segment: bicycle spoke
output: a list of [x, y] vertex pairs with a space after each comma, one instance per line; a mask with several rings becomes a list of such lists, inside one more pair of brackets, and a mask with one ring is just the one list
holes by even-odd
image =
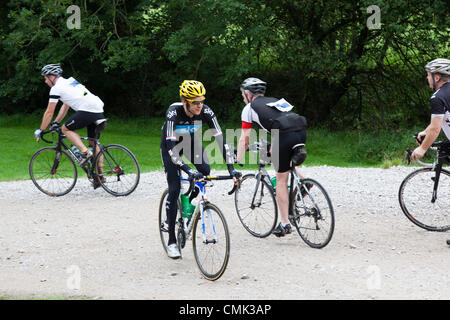
[[235, 205], [238, 216], [242, 224], [247, 231], [254, 236], [259, 237], [266, 237], [271, 234], [272, 229], [275, 227], [277, 219], [277, 207], [275, 197], [270, 186], [269, 187], [265, 181], [261, 180], [255, 194], [255, 187], [257, 183], [255, 175], [251, 174], [245, 176], [242, 180], [240, 188], [236, 191], [235, 198]]
[[438, 187], [436, 195], [436, 200], [432, 202], [433, 196], [434, 180], [436, 173], [432, 168], [424, 168], [415, 171], [408, 175], [401, 184], [399, 191], [399, 199], [402, 210], [408, 219], [418, 226], [430, 231], [443, 231], [450, 230], [450, 199], [448, 196], [450, 193], [450, 172], [442, 170], [440, 175]]
[[77, 179], [77, 174], [75, 165], [70, 157], [64, 151], [56, 151], [56, 149], [52, 147], [48, 147], [40, 150], [35, 153], [30, 161], [29, 170], [31, 179], [38, 189], [50, 196], [61, 196], [71, 191], [75, 184]]
[[331, 202], [325, 190], [318, 182], [311, 179], [303, 179], [303, 185], [308, 183], [312, 186], [304, 197], [300, 195], [300, 190], [304, 190], [303, 187], [298, 186], [295, 190], [294, 200], [291, 206], [292, 210], [289, 210], [295, 214], [291, 218], [299, 234], [308, 245], [315, 248], [321, 248], [327, 245], [331, 239], [334, 229], [334, 211], [332, 207]]
[[198, 266], [203, 276], [209, 280], [216, 280], [222, 275], [228, 262], [229, 254], [229, 234], [227, 225], [224, 217], [217, 207], [209, 204], [204, 209], [202, 218], [195, 220], [193, 228], [193, 246], [195, 258]]
[[140, 171], [137, 161], [132, 153], [124, 147], [119, 145], [109, 145], [103, 149], [102, 153], [97, 157], [95, 166], [97, 175], [103, 188], [108, 192], [116, 196], [124, 196], [128, 195], [134, 191], [139, 183]]

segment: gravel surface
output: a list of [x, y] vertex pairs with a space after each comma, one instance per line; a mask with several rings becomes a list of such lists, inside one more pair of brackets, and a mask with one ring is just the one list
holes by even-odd
[[231, 251], [229, 264], [223, 276], [214, 282], [203, 279], [196, 267], [191, 242], [187, 243], [182, 260], [172, 260], [165, 255], [160, 242], [157, 224], [159, 199], [166, 186], [165, 175], [160, 172], [143, 174], [139, 186], [133, 194], [124, 198], [115, 198], [100, 188], [94, 191], [85, 180], [79, 180], [74, 190], [61, 198], [51, 198], [38, 191], [30, 181], [0, 182], [0, 295], [15, 298], [43, 297], [110, 299], [352, 299], [450, 299], [450, 248], [445, 242], [450, 236], [449, 232], [442, 233], [428, 232], [413, 225], [401, 212], [397, 196], [399, 186], [404, 177], [415, 168], [409, 167], [394, 167], [389, 169], [321, 167], [303, 167], [304, 174], [319, 181], [327, 190], [333, 202], [336, 219], [335, 233], [329, 245], [319, 250], [308, 247], [295, 232], [281, 239], [272, 236], [262, 239], [252, 237], [240, 224], [234, 209], [234, 198], [226, 194], [231, 187], [229, 181], [216, 182], [209, 188], [208, 199], [220, 207], [226, 216], [231, 233]]

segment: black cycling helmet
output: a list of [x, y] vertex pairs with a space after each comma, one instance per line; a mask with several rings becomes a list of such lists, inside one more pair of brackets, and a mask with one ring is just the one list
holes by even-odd
[[45, 76], [48, 75], [53, 75], [58, 77], [64, 72], [59, 64], [47, 64], [49, 65], [45, 65], [41, 70], [41, 75]]
[[254, 94], [264, 94], [266, 90], [266, 82], [263, 81], [257, 78], [251, 77], [246, 79], [245, 79], [240, 86], [242, 88], [249, 91]]

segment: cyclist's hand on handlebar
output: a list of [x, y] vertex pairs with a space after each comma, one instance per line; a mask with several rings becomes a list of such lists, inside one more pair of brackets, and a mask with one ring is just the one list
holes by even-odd
[[59, 128], [60, 127], [60, 123], [56, 121], [54, 121], [50, 123], [50, 130], [54, 131], [55, 130]]
[[199, 180], [204, 178], [203, 174], [202, 173], [195, 170], [190, 170], [188, 174], [189, 176], [189, 180]]
[[37, 129], [34, 131], [34, 135], [36, 139], [36, 141], [40, 141], [39, 140], [41, 137], [43, 130], [39, 129]]
[[419, 146], [413, 151], [411, 155], [411, 159], [414, 160], [422, 158], [425, 154], [427, 150], [423, 149], [422, 146]]
[[416, 141], [420, 146], [421, 144], [425, 138], [426, 134], [426, 132], [424, 131], [417, 133], [413, 136], [416, 138]]
[[238, 150], [235, 146], [233, 149], [233, 161], [236, 165], [237, 164], [242, 167], [243, 165], [243, 164], [238, 162], [237, 159], [237, 150]]
[[230, 176], [232, 176], [235, 183], [236, 184], [240, 183], [239, 182], [239, 180], [242, 176], [242, 173], [235, 170], [231, 170], [233, 171], [229, 172]]

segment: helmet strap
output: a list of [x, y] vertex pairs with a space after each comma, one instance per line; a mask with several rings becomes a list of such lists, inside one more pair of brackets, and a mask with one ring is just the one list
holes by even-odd
[[[52, 88], [55, 84], [55, 82], [54, 81], [50, 79], [50, 75], [48, 75], [46, 76], [49, 81], [51, 82], [52, 86]], [[55, 80], [59, 77], [55, 76], [53, 76], [55, 77], [54, 80]]]
[[190, 108], [190, 104], [187, 100], [183, 99], [185, 105], [185, 109], [187, 114], [189, 117], [193, 117], [194, 115], [191, 110]]

